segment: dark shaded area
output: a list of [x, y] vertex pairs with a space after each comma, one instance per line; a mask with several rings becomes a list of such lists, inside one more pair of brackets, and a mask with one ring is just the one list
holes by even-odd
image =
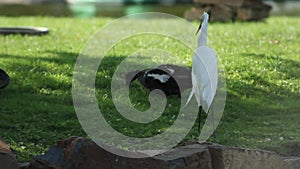
[[[38, 66], [43, 62], [52, 63], [64, 65], [76, 62], [76, 58], [78, 54], [74, 53], [65, 52], [43, 51], [46, 53], [51, 53], [52, 57], [23, 56], [3, 54], [2, 53], [1, 57], [13, 59], [17, 59], [17, 61], [11, 63], [6, 65], [6, 69], [13, 71], [15, 75], [11, 77], [12, 87], [10, 90], [16, 89], [21, 91], [36, 92], [41, 88], [48, 88], [52, 90], [58, 89], [65, 90], [70, 90], [72, 84], [68, 82], [62, 81], [59, 83], [57, 83], [57, 80], [53, 78], [46, 75], [45, 72], [49, 73], [53, 72], [53, 74], [60, 73], [45, 67]], [[69, 70], [58, 70], [72, 78], [73, 69]], [[13, 78], [16, 76], [21, 77], [21, 79], [17, 79]]]
[[[22, 56], [7, 54], [1, 54], [1, 58], [4, 62], [5, 68], [10, 73], [11, 79], [9, 87], [2, 91], [0, 95], [0, 110], [1, 114], [0, 125], [0, 132], [2, 137], [7, 140], [14, 140], [13, 144], [24, 145], [29, 148], [39, 151], [43, 150], [47, 145], [52, 144], [55, 140], [73, 135], [86, 136], [80, 125], [74, 112], [71, 90], [72, 85], [71, 80], [62, 80], [59, 78], [55, 78], [55, 75], [63, 74], [71, 78], [73, 72], [72, 63], [76, 62], [77, 53], [68, 52], [42, 51], [44, 53], [49, 53], [47, 57], [31, 56]], [[52, 63], [59, 65], [71, 65], [71, 69], [59, 69], [43, 66]], [[17, 158], [28, 159], [25, 153], [16, 151]]]
[[[13, 138], [15, 141], [30, 142], [45, 144], [51, 144], [57, 139], [65, 137], [69, 135], [84, 135], [76, 117], [75, 113], [65, 109], [64, 106], [73, 106], [70, 90], [72, 86], [71, 82], [58, 82], [54, 79], [45, 75], [39, 74], [42, 72], [55, 71], [42, 66], [40, 67], [33, 64], [39, 61], [44, 62], [55, 63], [61, 65], [71, 65], [72, 70], [63, 72], [69, 77], [72, 77], [73, 69], [78, 53], [62, 51], [41, 51], [50, 54], [46, 57], [20, 56], [15, 55], [1, 54], [3, 58], [17, 59], [17, 61], [6, 65], [5, 69], [18, 75], [12, 75], [12, 82], [8, 88], [1, 93], [2, 104], [0, 107], [1, 112], [9, 112], [10, 116], [19, 115], [17, 112], [26, 110], [35, 103], [43, 103], [51, 104], [42, 109], [37, 109], [33, 114], [25, 114], [26, 118], [23, 116], [11, 121], [1, 121], [0, 127], [6, 137], [8, 132], [20, 132], [19, 138]], [[299, 93], [291, 91], [285, 88], [269, 82], [254, 73], [249, 75], [248, 80], [254, 80], [254, 84], [250, 84], [237, 80], [227, 80], [227, 102], [224, 117], [217, 131], [217, 139], [224, 136], [228, 140], [221, 140], [223, 144], [232, 145], [238, 142], [239, 135], [231, 131], [223, 131], [229, 128], [229, 125], [238, 120], [245, 121], [244, 125], [254, 128], [260, 125], [256, 117], [267, 118], [274, 112], [279, 111], [293, 113], [300, 109], [299, 104], [288, 109], [287, 105], [279, 108], [273, 106], [277, 104], [283, 104], [287, 102], [289, 98], [300, 98]], [[108, 107], [105, 112], [107, 119], [114, 120], [112, 123], [114, 128], [121, 131], [124, 126], [137, 130], [143, 129], [151, 132], [142, 134], [141, 137], [154, 135], [158, 129], [172, 125], [172, 123], [158, 125], [162, 121], [156, 121], [148, 125], [141, 125], [127, 121], [113, 108]], [[290, 77], [300, 78], [299, 71], [300, 63], [290, 59], [285, 59], [274, 56], [267, 56], [263, 54], [246, 53], [241, 55], [242, 57], [257, 58], [255, 59], [267, 58], [275, 61], [280, 64], [276, 70], [286, 73]], [[111, 56], [105, 58], [102, 62], [100, 71], [104, 69], [107, 75], [112, 76], [119, 63], [121, 63], [127, 56]], [[96, 81], [97, 86], [101, 89], [110, 89], [110, 78], [106, 79], [102, 75], [98, 75]], [[61, 90], [70, 92], [54, 95], [43, 95], [38, 92], [40, 88], [48, 88], [52, 90]], [[3, 105], [8, 101], [14, 101], [15, 94], [25, 96], [22, 100], [18, 100], [14, 108]], [[294, 144], [286, 146], [291, 150], [290, 154], [295, 154], [299, 153], [298, 148]], [[187, 137], [188, 139], [193, 138], [196, 132], [196, 128], [194, 128]], [[176, 112], [168, 112], [164, 115], [169, 120]], [[57, 111], [61, 110], [65, 115], [55, 114], [49, 110]], [[264, 90], [256, 85], [269, 86], [270, 90]], [[135, 90], [142, 91], [139, 85], [135, 85], [131, 91]], [[138, 95], [148, 98], [147, 93], [141, 93]], [[274, 65], [267, 65], [266, 69], [272, 69]], [[133, 136], [137, 137], [137, 132], [132, 131]], [[251, 98], [256, 98], [256, 102], [252, 102]], [[48, 119], [56, 119], [49, 123]], [[115, 119], [121, 119], [122, 123]], [[70, 122], [73, 124], [70, 130]], [[19, 80], [14, 77], [21, 77]], [[173, 96], [173, 102], [176, 102]], [[36, 109], [33, 105], [32, 109]], [[47, 140], [44, 138], [52, 138]], [[138, 99], [142, 98], [131, 98]]]
[[[300, 62], [290, 59], [282, 58], [278, 56], [266, 56], [265, 54], [247, 53], [243, 53], [242, 56], [247, 57], [252, 57], [258, 59], [268, 59], [272, 60], [277, 63], [276, 68], [276, 70], [280, 72], [285, 73], [288, 75], [288, 78], [293, 78], [300, 79]], [[268, 69], [272, 69], [275, 67], [272, 65], [268, 65], [267, 67]], [[279, 54], [280, 56], [280, 53]]]
[[[237, 111], [252, 110], [251, 113], [253, 115], [257, 114], [258, 116], [261, 112], [268, 113], [272, 113], [275, 111], [286, 111], [285, 107], [282, 110], [274, 109], [274, 105], [278, 104], [282, 104], [290, 98], [300, 98], [299, 91], [292, 92], [292, 91], [288, 89], [273, 83], [268, 82], [262, 77], [255, 72], [250, 72], [247, 77], [243, 78], [248, 81], [253, 81], [253, 83], [246, 83], [239, 80], [227, 80], [227, 100], [226, 109], [231, 109]], [[274, 60], [274, 64], [279, 64], [276, 67], [277, 72], [281, 72], [286, 74], [288, 79], [299, 79], [300, 77], [299, 70], [300, 72], [300, 63], [294, 60], [288, 59], [284, 59], [279, 57], [271, 56], [267, 56], [264, 54], [246, 53], [241, 55], [242, 57], [246, 57], [258, 59], [269, 59]], [[273, 70], [275, 65], [268, 64], [264, 66], [266, 70]], [[250, 102], [250, 98], [255, 98], [258, 102]], [[262, 88], [261, 86], [268, 88], [269, 89]], [[240, 72], [243, 73], [243, 71]]]
[[[225, 112], [222, 120], [216, 132], [217, 137], [215, 141], [221, 144], [236, 146], [251, 147], [253, 145], [246, 142], [247, 139], [263, 141], [259, 148], [262, 148], [274, 151], [284, 155], [300, 155], [299, 152], [298, 146], [291, 146], [281, 145], [278, 140], [281, 135], [285, 138], [284, 142], [293, 142], [298, 144], [290, 144], [295, 145], [299, 144], [299, 140], [296, 135], [294, 138], [292, 134], [298, 132], [297, 126], [298, 114], [300, 106], [295, 100], [300, 100], [300, 96], [299, 91], [292, 91], [290, 88], [267, 81], [266, 77], [262, 77], [256, 72], [252, 72], [248, 69], [256, 65], [248, 65], [245, 67], [239, 66], [238, 71], [240, 72], [241, 80], [237, 79], [227, 79], [227, 94]], [[266, 56], [265, 54], [245, 53], [240, 56], [242, 57], [246, 57], [250, 59], [263, 61], [269, 59], [273, 62], [268, 61], [263, 66], [265, 69], [266, 73], [275, 68], [277, 73], [284, 73], [286, 78], [291, 79], [300, 79], [299, 71], [300, 67], [300, 62], [291, 59], [287, 59], [274, 56]], [[265, 138], [272, 138], [272, 142], [265, 142]], [[237, 71], [231, 67], [228, 74], [232, 71]], [[263, 132], [256, 132], [262, 130], [260, 129], [264, 128]], [[243, 120], [243, 124], [239, 122]], [[239, 141], [243, 139], [245, 141]]]

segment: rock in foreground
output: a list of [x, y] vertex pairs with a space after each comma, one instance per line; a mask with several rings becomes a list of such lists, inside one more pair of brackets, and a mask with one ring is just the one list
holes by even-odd
[[0, 168], [7, 169], [18, 169], [19, 167], [19, 165], [12, 150], [11, 150], [10, 146], [0, 139]]
[[251, 169], [253, 168], [258, 169], [296, 169], [295, 167], [300, 166], [299, 158], [284, 158], [273, 152], [258, 150], [235, 148], [226, 147], [215, 144], [202, 144], [196, 143], [176, 148], [170, 151], [157, 156], [139, 159], [119, 156], [111, 153], [105, 150], [90, 140], [79, 137], [72, 137], [70, 139], [59, 141], [57, 145], [53, 146], [43, 155], [38, 155], [31, 159], [30, 169], [35, 169], [92, 169], [108, 169], [112, 168], [117, 169], [123, 169], [127, 168], [134, 169], [185, 169], [234, 169], [238, 168]]

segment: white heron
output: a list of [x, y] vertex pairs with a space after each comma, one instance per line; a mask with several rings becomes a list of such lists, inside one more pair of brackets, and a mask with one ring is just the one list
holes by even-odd
[[193, 57], [192, 64], [192, 90], [190, 94], [186, 104], [188, 104], [194, 94], [196, 100], [199, 107], [199, 116], [198, 131], [200, 134], [200, 128], [201, 116], [202, 108], [207, 114], [209, 111], [213, 114], [211, 107], [214, 96], [215, 96], [218, 82], [218, 65], [215, 51], [207, 46], [206, 47], [207, 41], [207, 32], [209, 17], [208, 13], [204, 12], [201, 18], [201, 22], [196, 34], [200, 31], [200, 34], [198, 38], [198, 47]]

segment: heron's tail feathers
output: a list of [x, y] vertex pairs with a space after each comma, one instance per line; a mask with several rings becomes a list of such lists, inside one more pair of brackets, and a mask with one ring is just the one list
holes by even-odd
[[193, 97], [194, 93], [194, 89], [193, 88], [189, 96], [187, 101], [184, 106], [185, 108], [189, 102], [190, 102], [192, 97]]

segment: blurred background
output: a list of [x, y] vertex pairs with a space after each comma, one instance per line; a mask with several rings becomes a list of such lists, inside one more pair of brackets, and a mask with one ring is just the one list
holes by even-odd
[[[81, 17], [85, 18], [102, 16], [107, 17], [120, 17], [126, 15], [142, 12], [162, 12], [172, 14], [181, 17], [183, 17], [186, 11], [194, 7], [197, 0], [0, 0], [0, 15], [5, 16], [41, 16], [70, 17]], [[270, 15], [300, 16], [300, 1], [280, 0], [265, 0], [264, 2], [272, 7]]]

